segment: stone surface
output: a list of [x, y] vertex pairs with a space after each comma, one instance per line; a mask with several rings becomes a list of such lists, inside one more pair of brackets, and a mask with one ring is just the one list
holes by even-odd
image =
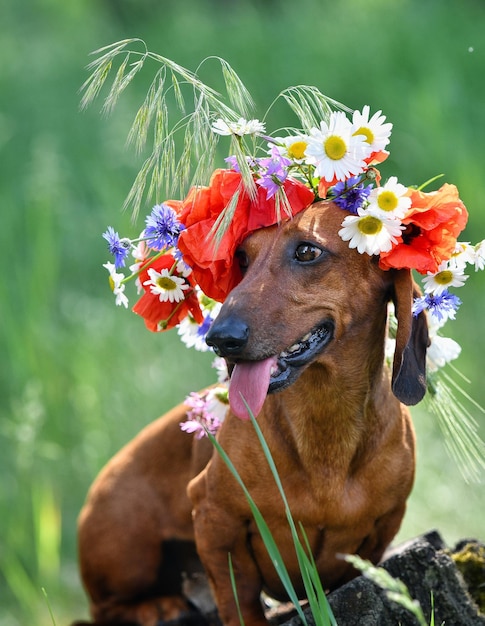
[[[419, 601], [428, 624], [431, 624], [432, 598], [434, 605], [434, 625], [439, 626], [444, 623], [448, 626], [485, 626], [485, 617], [479, 615], [477, 608], [471, 600], [462, 577], [438, 533], [432, 532], [400, 546], [388, 555], [382, 565], [393, 577], [398, 578], [406, 585], [412, 598]], [[339, 626], [416, 626], [417, 620], [408, 610], [389, 599], [384, 591], [364, 576], [360, 576], [329, 595], [329, 603]], [[284, 626], [297, 626], [302, 623], [298, 617], [285, 622]], [[308, 614], [308, 621], [310, 625], [314, 624], [313, 618]]]

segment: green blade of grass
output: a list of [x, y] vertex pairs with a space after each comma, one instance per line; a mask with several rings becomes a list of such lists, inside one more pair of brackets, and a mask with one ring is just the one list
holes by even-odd
[[[279, 474], [261, 429], [243, 397], [251, 421], [283, 501], [286, 515], [295, 549], [305, 590], [316, 626], [336, 626], [336, 622], [324, 591], [306, 534], [301, 523], [300, 528], [305, 544], [305, 548], [301, 540], [288, 503]], [[223, 452], [223, 459], [242, 487], [247, 498], [266, 547], [276, 567], [276, 559], [281, 559], [281, 556], [268, 527], [260, 512], [257, 508], [242, 480], [228, 457], [216, 440], [212, 437], [214, 444], [220, 453]], [[289, 579], [285, 581], [281, 579], [289, 596], [303, 621], [305, 619], [292, 584]], [[282, 560], [277, 567], [278, 574], [282, 570], [289, 576]], [[288, 593], [288, 585], [292, 588], [293, 596]]]
[[232, 462], [225, 451], [212, 434], [206, 431], [209, 438], [215, 447], [217, 451], [241, 487], [250, 506], [253, 517], [257, 526], [269, 555], [288, 596], [295, 607], [303, 623], [308, 626], [304, 613], [299, 603], [299, 600], [279, 550], [266, 522]]
[[231, 553], [228, 553], [228, 558], [229, 570], [231, 585], [237, 608], [239, 620], [241, 626], [245, 626], [245, 623], [242, 614], [240, 606], [239, 599], [237, 591], [237, 587], [234, 570], [233, 566], [232, 561]]
[[251, 420], [281, 496], [285, 506], [285, 510], [292, 536], [307, 596], [315, 619], [327, 614], [329, 620], [321, 624], [336, 623], [327, 600], [317, 569], [312, 557], [310, 562], [308, 555], [311, 551], [306, 535], [303, 530], [303, 533], [307, 544], [308, 554], [302, 546], [281, 481], [279, 474], [266, 441], [257, 421], [243, 398]]

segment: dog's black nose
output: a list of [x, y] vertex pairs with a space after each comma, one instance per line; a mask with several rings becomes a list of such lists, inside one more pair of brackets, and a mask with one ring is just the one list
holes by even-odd
[[222, 320], [216, 319], [209, 330], [206, 337], [206, 343], [213, 348], [215, 352], [218, 356], [225, 357], [237, 356], [243, 350], [247, 343], [249, 338], [249, 328], [245, 322], [237, 317], [229, 317]]

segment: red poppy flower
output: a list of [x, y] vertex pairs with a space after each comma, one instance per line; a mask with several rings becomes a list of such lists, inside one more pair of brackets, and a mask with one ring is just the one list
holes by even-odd
[[[224, 301], [228, 294], [238, 283], [242, 277], [239, 267], [235, 260], [236, 249], [248, 235], [256, 230], [275, 224], [286, 216], [282, 208], [281, 215], [277, 214], [275, 198], [266, 199], [266, 190], [260, 187], [255, 190], [255, 198], [251, 199], [243, 185], [241, 174], [232, 170], [219, 169], [214, 172], [209, 187], [193, 188], [179, 207], [179, 219], [186, 227], [179, 236], [178, 246], [186, 262], [192, 269], [194, 278], [207, 296], [219, 301]], [[314, 193], [301, 182], [288, 178], [283, 185], [293, 215], [309, 206], [314, 200]], [[236, 193], [238, 193], [236, 205], [232, 219], [220, 242], [216, 244], [213, 239], [215, 223]]]
[[430, 272], [436, 273], [440, 264], [451, 257], [455, 249], [457, 238], [467, 223], [468, 211], [459, 197], [457, 188], [453, 185], [445, 184], [438, 191], [427, 193], [421, 191], [411, 190], [410, 195], [412, 202], [411, 207], [402, 223], [407, 226], [399, 242], [388, 252], [380, 252], [380, 267], [385, 270], [393, 268], [407, 268], [414, 269], [423, 274]]
[[172, 328], [178, 324], [190, 313], [199, 325], [203, 322], [203, 316], [195, 290], [195, 284], [191, 276], [184, 279], [193, 287], [186, 291], [185, 298], [179, 302], [161, 301], [158, 294], [151, 293], [150, 286], [143, 284], [151, 279], [147, 269], [153, 269], [159, 272], [164, 269], [170, 270], [176, 261], [171, 254], [164, 254], [152, 262], [149, 260], [145, 262], [139, 276], [144, 292], [145, 292], [131, 310], [143, 318], [149, 331], [155, 332]]
[[321, 199], [325, 199], [327, 196], [328, 190], [332, 187], [336, 185], [339, 181], [336, 176], [335, 176], [333, 180], [329, 182], [324, 179], [326, 178], [322, 177], [321, 176], [318, 186], [318, 194]]
[[390, 153], [386, 150], [381, 150], [373, 152], [372, 152], [370, 156], [365, 159], [365, 162], [370, 166], [374, 166], [379, 164], [386, 160], [389, 156]]

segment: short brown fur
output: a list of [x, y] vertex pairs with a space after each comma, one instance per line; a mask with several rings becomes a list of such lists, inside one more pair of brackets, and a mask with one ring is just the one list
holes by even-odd
[[[376, 259], [352, 250], [337, 235], [344, 213], [334, 205], [322, 201], [282, 225], [256, 231], [241, 245], [249, 263], [242, 282], [230, 293], [211, 331], [216, 335], [218, 325], [241, 319], [251, 331], [246, 345], [227, 361], [259, 360], [282, 352], [323, 321], [332, 321], [333, 339], [288, 388], [268, 396], [257, 419], [276, 463], [294, 519], [304, 525], [325, 588], [336, 588], [356, 573], [339, 555], [352, 552], [377, 563], [399, 529], [414, 476], [414, 433], [406, 404], [419, 402], [425, 390], [424, 367], [427, 337], [425, 316], [411, 317], [414, 284], [408, 270], [381, 272]], [[81, 574], [90, 597], [93, 621], [100, 624], [131, 622], [146, 626], [155, 626], [158, 620], [177, 617], [187, 606], [177, 590], [164, 594], [159, 578], [164, 540], [196, 541], [197, 550], [210, 582], [221, 619], [226, 626], [236, 626], [240, 623], [230, 582], [228, 557], [231, 553], [242, 614], [248, 626], [267, 624], [260, 600], [261, 591], [285, 600], [285, 593], [256, 528], [247, 501], [226, 466], [206, 439], [197, 440], [179, 429], [187, 408], [182, 404], [146, 428], [108, 463], [93, 485], [79, 520], [79, 543]], [[266, 520], [283, 555], [289, 572], [301, 596], [304, 592], [283, 506], [252, 425], [229, 412], [218, 436]], [[395, 300], [398, 330], [392, 378], [384, 361], [388, 300]], [[311, 264], [295, 263], [294, 250], [302, 241], [322, 248], [324, 257]]]

